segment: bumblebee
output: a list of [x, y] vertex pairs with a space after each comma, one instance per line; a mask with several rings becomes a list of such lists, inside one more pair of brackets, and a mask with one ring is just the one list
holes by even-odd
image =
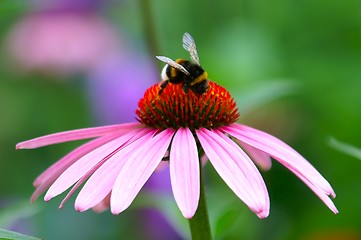
[[178, 59], [175, 61], [164, 56], [157, 56], [158, 59], [166, 63], [166, 64], [162, 71], [161, 75], [162, 81], [160, 85], [159, 95], [161, 95], [162, 91], [166, 88], [169, 83], [174, 84], [182, 84], [182, 89], [187, 94], [190, 88], [194, 93], [199, 94], [205, 93], [209, 86], [208, 83], [208, 75], [206, 71], [202, 68], [200, 64], [195, 42], [193, 38], [188, 32], [183, 35], [183, 48], [190, 53], [190, 56], [193, 62], [186, 60], [182, 59]]

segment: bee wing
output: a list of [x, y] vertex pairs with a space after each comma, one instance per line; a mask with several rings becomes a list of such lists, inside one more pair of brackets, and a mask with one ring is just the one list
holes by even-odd
[[186, 32], [183, 36], [183, 48], [190, 53], [191, 59], [200, 66], [200, 63], [197, 51], [195, 42], [193, 38], [190, 34]]
[[189, 76], [190, 74], [184, 67], [171, 59], [167, 57], [163, 56], [156, 56], [159, 60], [178, 70]]

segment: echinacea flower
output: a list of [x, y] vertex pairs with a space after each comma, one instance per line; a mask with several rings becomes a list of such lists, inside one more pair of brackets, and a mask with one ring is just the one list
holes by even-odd
[[48, 201], [73, 186], [60, 206], [85, 182], [75, 201], [75, 209], [81, 212], [93, 208], [103, 210], [109, 206], [113, 214], [118, 214], [127, 209], [151, 175], [161, 163], [169, 163], [172, 189], [177, 204], [184, 217], [192, 218], [197, 209], [200, 192], [200, 158], [205, 155], [223, 180], [246, 205], [261, 218], [268, 217], [270, 205], [268, 193], [263, 179], [254, 162], [265, 167], [269, 166], [272, 157], [286, 167], [307, 185], [334, 213], [338, 211], [328, 195], [335, 197], [333, 189], [324, 177], [306, 160], [292, 148], [280, 140], [266, 133], [238, 123], [239, 114], [235, 101], [226, 89], [209, 80], [209, 86], [206, 92], [200, 95], [190, 91], [186, 94], [180, 84], [169, 84], [159, 96], [160, 85], [157, 84], [149, 88], [139, 102], [136, 113], [138, 122], [61, 132], [37, 138], [17, 144], [16, 149], [33, 148], [82, 139], [96, 138], [75, 149], [38, 176], [34, 183], [36, 189], [31, 199], [33, 201], [47, 189], [44, 200]]

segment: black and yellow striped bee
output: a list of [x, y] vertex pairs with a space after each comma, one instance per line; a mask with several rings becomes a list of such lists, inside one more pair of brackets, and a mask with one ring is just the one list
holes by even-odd
[[169, 83], [174, 84], [182, 84], [182, 89], [186, 94], [190, 88], [194, 93], [199, 94], [203, 94], [208, 88], [208, 75], [206, 71], [202, 68], [200, 64], [195, 42], [193, 38], [188, 32], [183, 35], [183, 48], [190, 53], [190, 55], [192, 62], [187, 60], [181, 59], [173, 60], [163, 56], [157, 56], [158, 59], [166, 63], [166, 64], [162, 71], [161, 75], [162, 81], [160, 85], [159, 96]]

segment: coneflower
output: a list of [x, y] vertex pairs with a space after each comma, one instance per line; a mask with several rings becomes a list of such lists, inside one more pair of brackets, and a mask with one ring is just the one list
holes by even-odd
[[35, 148], [63, 142], [92, 138], [96, 138], [75, 149], [38, 176], [34, 183], [36, 189], [31, 199], [33, 201], [46, 190], [45, 202], [72, 187], [60, 206], [85, 182], [75, 201], [75, 207], [79, 212], [94, 208], [100, 211], [109, 206], [113, 214], [118, 214], [127, 209], [148, 179], [162, 161], [169, 163], [172, 188], [177, 205], [185, 218], [192, 218], [197, 210], [200, 196], [200, 159], [205, 155], [219, 175], [232, 190], [259, 218], [268, 217], [270, 205], [268, 193], [263, 179], [254, 162], [262, 167], [270, 167], [271, 157], [286, 167], [300, 179], [335, 213], [339, 212], [328, 196], [335, 197], [335, 193], [328, 182], [311, 164], [292, 148], [280, 140], [266, 133], [238, 123], [239, 114], [235, 101], [226, 89], [207, 79], [207, 88], [201, 95], [190, 88], [187, 92], [182, 84], [169, 83], [165, 88], [159, 84], [150, 87], [139, 102], [136, 112], [138, 122], [63, 132], [37, 138], [17, 144], [16, 149]]

